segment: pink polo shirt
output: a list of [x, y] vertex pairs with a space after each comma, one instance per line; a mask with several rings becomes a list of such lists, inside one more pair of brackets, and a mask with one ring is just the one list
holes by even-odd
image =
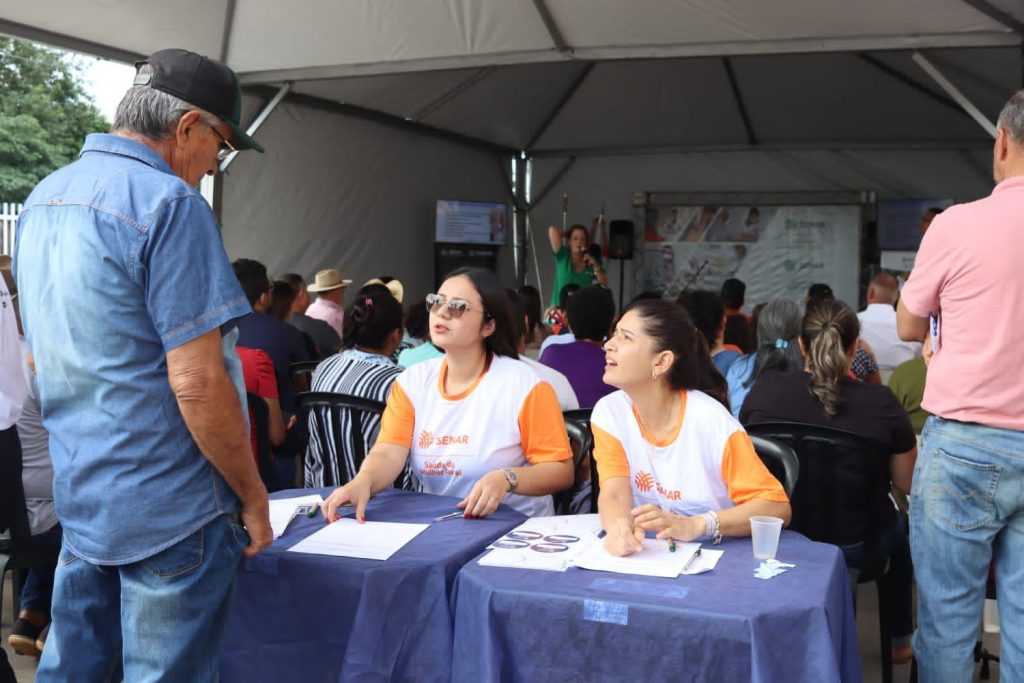
[[988, 198], [950, 208], [935, 218], [923, 240], [912, 272], [900, 295], [907, 310], [918, 317], [940, 314], [939, 348], [930, 362], [922, 407], [929, 412], [948, 419], [1024, 431], [1024, 384], [1021, 374], [1024, 363], [1024, 175], [1001, 181]]
[[305, 313], [308, 317], [317, 319], [328, 323], [338, 333], [339, 337], [343, 338], [344, 307], [322, 297], [318, 297], [307, 309]]

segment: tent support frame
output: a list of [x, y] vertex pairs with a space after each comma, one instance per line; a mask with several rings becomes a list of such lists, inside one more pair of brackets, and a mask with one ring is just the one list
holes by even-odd
[[755, 134], [750, 116], [745, 104], [730, 57], [722, 57], [722, 63], [727, 75], [736, 106], [742, 120], [746, 134], [748, 145], [755, 146], [759, 143]]
[[993, 138], [997, 137], [995, 124], [988, 120], [982, 112], [964, 95], [920, 52], [915, 51], [912, 56], [913, 60], [975, 121]]

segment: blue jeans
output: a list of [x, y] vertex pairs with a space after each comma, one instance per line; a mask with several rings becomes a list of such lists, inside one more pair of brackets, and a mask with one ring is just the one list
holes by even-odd
[[1024, 510], [1024, 433], [932, 417], [928, 417], [914, 474], [911, 502], [911, 548], [918, 585], [918, 626], [913, 643], [923, 683], [972, 681], [974, 665], [972, 651], [977, 638], [989, 567], [994, 552], [1001, 627], [1000, 680], [1024, 681], [1024, 591]]
[[122, 566], [95, 566], [62, 548], [54, 589], [52, 624], [35, 680], [40, 683], [117, 681], [146, 682], [151, 681], [200, 682], [217, 680], [225, 627], [241, 552], [248, 543], [248, 533], [232, 518], [223, 514], [189, 537], [145, 560]]
[[[20, 595], [20, 610], [44, 614], [48, 619], [50, 614], [55, 571], [54, 567], [29, 569]], [[38, 547], [55, 549], [60, 546], [62, 535], [61, 528], [59, 524], [46, 531], [33, 536], [33, 541]]]

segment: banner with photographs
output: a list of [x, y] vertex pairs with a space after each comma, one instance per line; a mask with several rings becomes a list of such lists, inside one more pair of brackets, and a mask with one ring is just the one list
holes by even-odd
[[818, 282], [830, 284], [837, 296], [855, 306], [857, 302], [860, 232], [860, 207], [856, 205], [810, 206], [749, 206], [692, 206], [638, 207], [644, 227], [643, 265], [639, 284], [642, 290], [659, 292], [667, 298], [674, 298], [685, 290], [719, 290], [726, 279], [736, 277], [747, 283], [746, 310], [780, 296], [802, 302], [809, 285]]

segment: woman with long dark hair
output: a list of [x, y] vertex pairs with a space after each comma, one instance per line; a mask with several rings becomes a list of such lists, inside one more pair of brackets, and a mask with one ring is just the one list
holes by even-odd
[[[743, 424], [763, 422], [796, 422], [836, 428], [855, 433], [874, 443], [884, 452], [890, 454], [888, 477], [876, 483], [878, 517], [886, 530], [881, 537], [881, 552], [889, 557], [890, 569], [883, 578], [882, 591], [890, 596], [883, 608], [889, 610], [893, 636], [893, 661], [900, 664], [910, 660], [911, 652], [909, 640], [912, 631], [911, 594], [912, 574], [909, 546], [901, 517], [888, 495], [891, 485], [909, 494], [916, 457], [916, 438], [909, 419], [893, 393], [886, 387], [858, 381], [850, 375], [850, 367], [857, 349], [860, 326], [856, 314], [844, 303], [830, 298], [810, 307], [803, 318], [799, 342], [805, 359], [805, 372], [766, 372], [760, 376], [743, 403], [740, 419]], [[849, 567], [855, 571], [864, 555], [863, 543], [842, 547]]]
[[723, 380], [712, 364], [704, 340], [682, 308], [666, 300], [635, 301], [627, 308], [606, 345], [605, 382], [621, 389], [599, 400], [590, 419], [595, 441], [594, 452], [601, 481], [599, 509], [606, 534], [604, 547], [614, 555], [628, 555], [641, 549], [645, 531], [658, 531], [658, 537], [689, 541], [705, 535], [718, 541], [723, 536], [749, 536], [751, 515], [774, 515], [788, 523], [791, 508], [781, 484], [769, 473], [756, 454], [749, 437], [728, 411]]
[[357, 519], [364, 520], [366, 504], [372, 495], [391, 485], [407, 462], [426, 493], [463, 497], [458, 505], [468, 517], [488, 516], [503, 502], [530, 516], [554, 514], [550, 494], [568, 488], [573, 482], [573, 463], [558, 401], [550, 385], [539, 380], [533, 370], [518, 360], [514, 321], [508, 297], [494, 274], [475, 267], [456, 270], [445, 279], [437, 293], [428, 295], [431, 342], [445, 351], [444, 357], [419, 363], [405, 370], [394, 382], [382, 420], [381, 433], [354, 480], [333, 492], [324, 503], [324, 516], [332, 522], [340, 505], [355, 505]]

